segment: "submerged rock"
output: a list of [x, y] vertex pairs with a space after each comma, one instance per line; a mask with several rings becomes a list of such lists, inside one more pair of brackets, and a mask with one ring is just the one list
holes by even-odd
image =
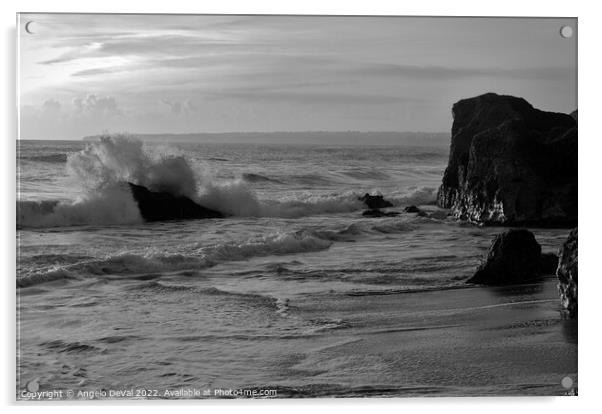
[[578, 283], [578, 229], [574, 228], [570, 233], [560, 250], [558, 269], [556, 273], [559, 282], [558, 286], [562, 307], [567, 310], [568, 314], [572, 317], [577, 316], [578, 304], [578, 297], [577, 293]]
[[418, 213], [422, 211], [417, 207], [415, 205], [411, 205], [404, 208], [404, 212], [411, 213]]
[[531, 232], [525, 229], [512, 229], [497, 235], [489, 248], [485, 262], [479, 266], [474, 276], [467, 281], [467, 283], [494, 285], [515, 284], [535, 279], [539, 274], [540, 265], [541, 247]]
[[134, 198], [138, 205], [141, 214], [145, 221], [154, 221], [211, 218], [224, 218], [223, 214], [217, 211], [206, 208], [196, 203], [186, 196], [175, 196], [169, 193], [163, 192], [152, 192], [145, 187], [131, 183], [128, 183]]
[[489, 93], [476, 97], [462, 100], [453, 105], [452, 139], [449, 160], [437, 197], [437, 202], [440, 207], [451, 209], [453, 215], [459, 218], [487, 224], [554, 226], [574, 226], [577, 221], [577, 115], [547, 112], [536, 109], [522, 98]]
[[362, 214], [362, 216], [367, 217], [392, 217], [397, 216], [401, 213], [394, 211], [385, 212], [379, 209], [371, 209], [369, 210], [365, 210]]
[[359, 198], [359, 200], [364, 202], [368, 208], [372, 209], [380, 209], [382, 208], [393, 207], [392, 203], [384, 199], [383, 195], [371, 195], [367, 192], [365, 195]]

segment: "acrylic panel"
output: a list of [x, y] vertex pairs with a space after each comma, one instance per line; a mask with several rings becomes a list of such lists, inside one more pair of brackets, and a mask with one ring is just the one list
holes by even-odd
[[252, 15], [21, 14], [17, 17], [19, 133], [17, 144], [17, 329], [16, 394], [18, 400], [217, 399], [227, 398], [384, 397], [577, 395], [577, 18], [550, 18]]

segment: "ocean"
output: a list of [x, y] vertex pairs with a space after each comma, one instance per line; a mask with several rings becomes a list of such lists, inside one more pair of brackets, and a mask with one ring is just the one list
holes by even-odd
[[[146, 398], [247, 396], [363, 396], [450, 395], [549, 392], [551, 384], [559, 384], [564, 372], [576, 372], [576, 347], [558, 315], [558, 302], [553, 276], [527, 293], [495, 294], [466, 284], [500, 227], [482, 227], [454, 220], [434, 202], [448, 158], [449, 146], [306, 145], [178, 143], [144, 143], [132, 139], [114, 138], [96, 142], [70, 141], [18, 141], [17, 212], [17, 303], [18, 311], [17, 394], [26, 389], [92, 391], [92, 398]], [[496, 371], [495, 367], [468, 363], [458, 366], [461, 352], [471, 342], [464, 329], [474, 312], [488, 313], [538, 304], [528, 317], [518, 312], [499, 324], [525, 322], [527, 329], [554, 329], [546, 334], [564, 333], [557, 342], [561, 353], [574, 352], [575, 366], [550, 364], [541, 372]], [[191, 197], [202, 205], [226, 213], [229, 218], [144, 223], [124, 180]], [[361, 216], [366, 207], [357, 198], [366, 193], [383, 195], [401, 214], [395, 217], [372, 218]], [[556, 251], [566, 237], [566, 229], [533, 229], [543, 251]], [[418, 205], [427, 215], [403, 212], [408, 205]], [[458, 353], [453, 363], [441, 355]], [[121, 396], [122, 390], [133, 390], [133, 395]], [[408, 337], [423, 344], [419, 350]]]

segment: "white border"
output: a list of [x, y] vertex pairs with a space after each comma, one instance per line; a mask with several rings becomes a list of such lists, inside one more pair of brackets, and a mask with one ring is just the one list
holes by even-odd
[[[579, 397], [561, 398], [447, 398], [376, 400], [372, 399], [337, 400], [222, 401], [182, 402], [178, 404], [176, 410], [218, 410], [228, 412], [241, 411], [264, 414], [266, 410], [281, 413], [331, 410], [340, 407], [347, 412], [358, 413], [374, 407], [380, 411], [398, 413], [402, 410], [432, 412], [472, 412], [505, 413], [518, 409], [542, 410], [546, 413], [588, 410], [594, 407], [600, 382], [600, 314], [601, 276], [596, 258], [600, 248], [596, 242], [600, 237], [600, 187], [602, 144], [600, 116], [600, 53], [602, 17], [594, 1], [541, 1], [507, 0], [497, 2], [450, 0], [426, 1], [341, 1], [313, 0], [286, 1], [268, 0], [237, 1], [229, 0], [199, 2], [174, 0], [153, 3], [149, 2], [118, 0], [105, 0], [97, 2], [83, 2], [79, 0], [3, 0], [1, 14], [4, 51], [3, 75], [4, 97], [1, 101], [3, 134], [1, 144], [4, 199], [2, 203], [2, 261], [5, 271], [1, 273], [3, 299], [2, 336], [0, 343], [3, 359], [0, 392], [2, 402], [14, 410], [15, 352], [15, 202], [15, 151], [16, 123], [15, 12], [79, 12], [283, 14], [414, 15], [579, 17], [579, 107], [580, 223], [582, 286], [580, 290]], [[48, 404], [38, 408], [49, 412], [80, 411], [104, 412], [108, 408], [122, 405], [160, 412], [175, 402], [157, 402], [148, 404], [116, 402], [84, 407], [79, 404]], [[37, 406], [18, 403], [27, 411]]]

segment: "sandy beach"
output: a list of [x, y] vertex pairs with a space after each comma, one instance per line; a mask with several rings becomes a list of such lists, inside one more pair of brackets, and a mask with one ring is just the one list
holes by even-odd
[[[153, 343], [139, 342], [130, 330], [114, 332], [113, 336], [94, 341], [47, 343], [48, 350], [38, 356], [37, 361], [51, 359], [46, 365], [56, 373], [42, 378], [79, 391], [99, 389], [128, 389], [154, 376], [158, 379], [145, 382], [149, 389], [159, 389], [159, 394], [201, 387], [213, 390], [249, 389], [277, 391], [276, 397], [367, 397], [526, 395], [574, 395], [577, 385], [577, 320], [561, 317], [555, 278], [550, 277], [540, 282], [528, 285], [501, 287], [471, 287], [409, 293], [312, 295], [289, 302], [283, 320], [288, 324], [308, 324], [319, 320], [343, 321], [299, 334], [273, 336], [243, 335], [244, 328], [237, 328], [238, 334], [217, 337], [213, 335], [157, 336], [154, 342], [168, 351], [163, 361], [152, 351]], [[35, 293], [25, 289], [21, 299], [22, 309], [31, 308]], [[44, 315], [23, 312], [23, 321], [29, 326]], [[130, 366], [119, 365], [117, 361], [130, 359], [135, 353], [137, 362]], [[107, 375], [116, 371], [121, 373], [121, 380], [106, 382]], [[103, 327], [91, 325], [89, 331], [91, 337], [100, 335]], [[140, 324], [148, 315], [148, 311], [141, 309], [135, 318]], [[567, 388], [561, 384], [564, 377], [570, 377], [574, 384]], [[74, 337], [81, 337], [81, 329], [75, 328]], [[161, 326], [172, 322], [167, 314]], [[161, 386], [161, 381], [170, 381], [169, 387]], [[222, 347], [209, 347], [211, 341]], [[27, 332], [28, 338], [36, 334]]]
[[[502, 287], [477, 287], [399, 294], [345, 297], [330, 301], [312, 301], [296, 304], [300, 313], [309, 318], [325, 313], [351, 321], [352, 327], [333, 332], [327, 343], [306, 349], [290, 367], [290, 372], [300, 375], [312, 375], [314, 384], [330, 384], [332, 377], [347, 377], [348, 381], [336, 385], [316, 385], [298, 389], [283, 389], [292, 396], [351, 396], [355, 395], [394, 396], [566, 395], [575, 389], [562, 387], [561, 382], [564, 377], [570, 377], [577, 388], [577, 321], [565, 319], [560, 314], [555, 278], [550, 277], [536, 284]], [[363, 314], [361, 322], [354, 326], [352, 314]]]

